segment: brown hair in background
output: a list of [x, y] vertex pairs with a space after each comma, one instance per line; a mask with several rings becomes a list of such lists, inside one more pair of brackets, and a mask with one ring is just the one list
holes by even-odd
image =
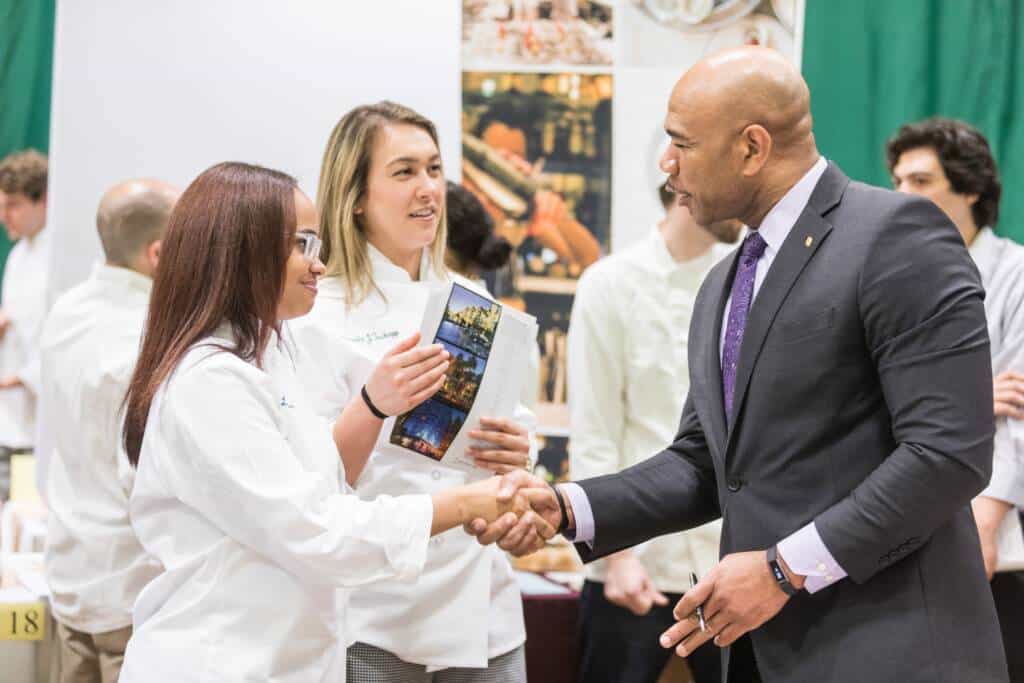
[[150, 407], [155, 395], [193, 345], [212, 334], [223, 323], [229, 325], [237, 344], [224, 350], [259, 366], [272, 332], [279, 331], [277, 308], [282, 291], [286, 264], [296, 227], [294, 200], [295, 180], [284, 173], [244, 163], [224, 162], [207, 169], [185, 190], [171, 214], [153, 287], [140, 355], [125, 399], [124, 443], [130, 462], [137, 465]]
[[48, 164], [47, 157], [32, 148], [10, 154], [0, 162], [0, 192], [7, 194], [22, 193], [34, 202], [38, 202], [47, 192], [48, 174]]

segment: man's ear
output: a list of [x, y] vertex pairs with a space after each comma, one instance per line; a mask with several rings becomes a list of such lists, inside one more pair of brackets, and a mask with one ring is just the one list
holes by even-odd
[[772, 151], [773, 141], [769, 132], [759, 124], [752, 124], [741, 130], [739, 143], [742, 151], [743, 175], [752, 176], [759, 172], [768, 160]]
[[151, 269], [151, 272], [155, 272], [159, 259], [162, 246], [162, 240], [156, 240], [146, 247], [146, 259]]

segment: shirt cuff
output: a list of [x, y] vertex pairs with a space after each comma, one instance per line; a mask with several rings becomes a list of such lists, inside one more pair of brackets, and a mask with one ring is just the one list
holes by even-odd
[[992, 464], [992, 472], [988, 486], [978, 495], [1005, 502], [1018, 507], [1024, 507], [1024, 437], [1024, 431], [1020, 422], [1011, 418], [1003, 422], [997, 421]]
[[812, 594], [846, 577], [847, 573], [836, 561], [823, 542], [813, 521], [778, 543], [777, 550], [792, 572], [807, 577], [803, 589]]
[[577, 483], [570, 482], [558, 485], [562, 493], [568, 498], [568, 502], [572, 507], [575, 524], [575, 532], [571, 538], [568, 530], [564, 536], [569, 540], [577, 543], [582, 542], [592, 544], [595, 534], [593, 513], [589, 500], [581, 487]]

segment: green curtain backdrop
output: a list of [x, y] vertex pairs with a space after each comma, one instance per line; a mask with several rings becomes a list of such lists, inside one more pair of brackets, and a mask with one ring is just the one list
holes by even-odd
[[[991, 141], [1001, 167], [1004, 189], [999, 232], [1024, 243], [1024, 194], [1016, 192], [1016, 182], [1024, 173], [1024, 121], [1014, 113], [1024, 100], [1024, 48], [1024, 0], [807, 0], [803, 69], [810, 86], [819, 146], [827, 157], [837, 161], [851, 177], [884, 186], [889, 183], [883, 156], [884, 141], [902, 123], [937, 114], [962, 118], [980, 128]], [[0, 0], [0, 156], [30, 146], [46, 152], [48, 145], [55, 0]], [[0, 265], [9, 249], [5, 236], [0, 235]]]
[[[52, 73], [55, 6], [53, 0], [0, 0], [0, 159], [14, 151], [29, 147], [48, 152]], [[10, 247], [6, 234], [0, 233], [0, 274]]]
[[884, 163], [884, 142], [901, 124], [936, 114], [962, 119], [979, 128], [989, 138], [1000, 166], [1004, 190], [997, 232], [1024, 243], [1024, 196], [1016, 190], [1024, 172], [1024, 122], [1017, 112], [1024, 112], [1024, 17], [1022, 0], [807, 0], [803, 68], [812, 93], [812, 109], [819, 148], [852, 178], [884, 186], [891, 185]]

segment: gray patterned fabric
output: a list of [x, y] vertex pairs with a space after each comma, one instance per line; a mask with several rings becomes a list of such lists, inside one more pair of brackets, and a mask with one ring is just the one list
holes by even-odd
[[487, 668], [450, 668], [428, 673], [425, 666], [404, 662], [393, 654], [382, 649], [362, 643], [356, 643], [347, 649], [347, 683], [527, 683], [524, 646], [490, 660]]

